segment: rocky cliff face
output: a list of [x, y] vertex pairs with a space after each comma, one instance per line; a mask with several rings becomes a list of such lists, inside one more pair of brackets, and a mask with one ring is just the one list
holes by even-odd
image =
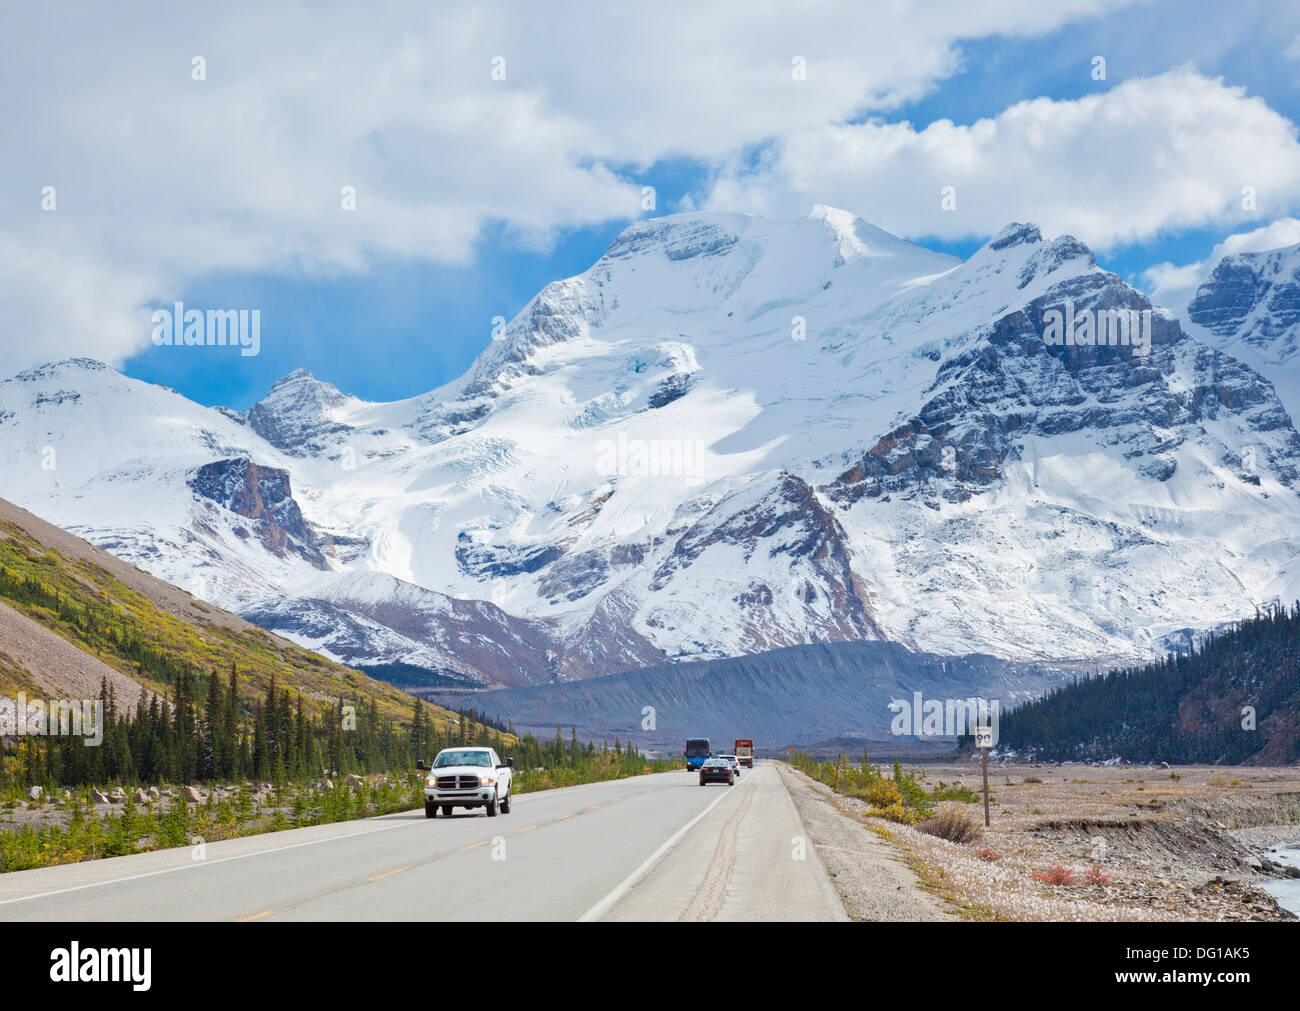
[[1249, 344], [1270, 350], [1280, 358], [1289, 357], [1295, 353], [1300, 332], [1300, 245], [1266, 252], [1234, 254], [1221, 260], [1209, 278], [1197, 291], [1188, 308], [1190, 318], [1220, 338], [1240, 336]]
[[1292, 419], [1300, 416], [1300, 286], [1300, 245], [1264, 252], [1233, 254], [1222, 259], [1204, 283], [1200, 285], [1186, 309], [1189, 331], [1195, 337], [1238, 358], [1267, 377], [1275, 387]]
[[249, 520], [248, 529], [236, 528], [236, 536], [256, 536], [268, 552], [280, 558], [290, 554], [297, 555], [321, 570], [325, 568], [325, 559], [316, 545], [316, 536], [304, 519], [298, 504], [292, 496], [290, 477], [286, 470], [261, 466], [246, 458], [213, 461], [198, 468], [187, 484], [197, 497], [208, 500], [235, 515]]
[[[1246, 439], [1263, 448], [1269, 467], [1284, 486], [1295, 485], [1300, 446], [1288, 416], [1270, 383], [1238, 360], [1190, 340], [1171, 316], [1153, 307], [1147, 298], [1113, 274], [1089, 269], [1053, 284], [1037, 298], [987, 324], [978, 343], [942, 363], [926, 400], [829, 487], [828, 494], [835, 502], [852, 503], [865, 496], [934, 496], [958, 503], [1004, 482], [1008, 459], [1022, 461], [1038, 442], [1076, 434], [1118, 451], [1146, 478], [1166, 483], [1178, 468], [1178, 447], [1200, 440], [1222, 415], [1240, 423]], [[1150, 313], [1150, 351], [1136, 356], [1131, 346], [1051, 346], [1043, 339], [1050, 326], [1046, 315], [1069, 301], [1078, 317], [1086, 313]], [[1094, 267], [1092, 255], [1072, 240], [1059, 240], [1034, 252], [1020, 271], [1020, 287], [1072, 261]], [[1004, 250], [1018, 243], [1040, 246], [1037, 230], [1015, 228], [990, 244], [986, 251]], [[1249, 480], [1232, 445], [1224, 443], [1221, 461]]]

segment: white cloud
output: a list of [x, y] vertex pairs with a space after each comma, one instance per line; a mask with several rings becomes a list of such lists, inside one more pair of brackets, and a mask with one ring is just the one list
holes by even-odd
[[1181, 315], [1197, 289], [1225, 256], [1245, 252], [1259, 252], [1282, 248], [1300, 243], [1300, 219], [1286, 217], [1251, 231], [1233, 234], [1214, 247], [1207, 259], [1180, 266], [1167, 262], [1154, 265], [1143, 272], [1142, 279], [1150, 296], [1156, 304], [1168, 307]]
[[[1012, 220], [1033, 220], [1050, 233], [1070, 233], [1099, 248], [1149, 239], [1169, 229], [1240, 222], [1300, 205], [1300, 149], [1294, 125], [1259, 99], [1185, 68], [1148, 78], [1131, 80], [1103, 93], [1065, 102], [1042, 98], [1013, 105], [995, 117], [964, 126], [942, 119], [918, 131], [908, 123], [817, 124], [773, 145], [755, 168], [732, 167], [719, 175], [708, 201], [712, 206], [790, 214], [815, 200], [849, 208], [888, 230], [953, 239], [986, 236]], [[956, 211], [943, 210], [939, 193], [944, 186], [956, 187]], [[1242, 210], [1244, 186], [1254, 187], [1258, 212]]]
[[[486, 222], [503, 221], [526, 241], [543, 245], [560, 229], [639, 215], [639, 169], [669, 155], [720, 160], [748, 147], [921, 96], [960, 65], [960, 42], [990, 35], [1034, 35], [1123, 4], [1125, 0], [1076, 0], [1050, 5], [936, 0], [921, 10], [904, 3], [818, 2], [793, 12], [790, 6], [694, 0], [651, 4], [343, 5], [225, 4], [183, 8], [160, 2], [84, 6], [74, 20], [52, 17], [35, 5], [9, 11], [0, 44], [0, 91], [8, 99], [0, 145], [0, 313], [8, 334], [0, 343], [0, 373], [64, 354], [83, 353], [118, 361], [148, 343], [148, 302], [168, 302], [193, 280], [222, 270], [324, 275], [365, 270], [381, 256], [467, 262]], [[340, 210], [342, 186], [357, 186], [357, 212]], [[57, 211], [40, 211], [40, 190], [56, 187]], [[491, 80], [492, 59], [505, 57], [506, 80]], [[206, 81], [191, 80], [191, 60], [206, 60]], [[794, 58], [806, 60], [806, 81], [790, 76]]]

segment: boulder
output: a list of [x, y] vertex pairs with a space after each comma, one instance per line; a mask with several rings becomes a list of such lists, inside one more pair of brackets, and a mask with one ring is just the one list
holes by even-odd
[[32, 786], [28, 791], [28, 795], [32, 801], [40, 801], [43, 797], [43, 788], [39, 786]]
[[92, 803], [99, 804], [106, 804], [110, 803], [109, 797], [100, 791], [92, 788], [90, 792], [91, 792]]
[[119, 803], [125, 801], [126, 795], [122, 787], [118, 786], [113, 788], [113, 789], [109, 795], [110, 800], [115, 803]]
[[145, 804], [149, 803], [152, 798], [143, 788], [138, 788], [134, 794], [134, 799], [136, 803]]
[[197, 804], [203, 802], [204, 798], [201, 792], [196, 788], [192, 786], [186, 786], [182, 792], [183, 799], [188, 803], [193, 803]]

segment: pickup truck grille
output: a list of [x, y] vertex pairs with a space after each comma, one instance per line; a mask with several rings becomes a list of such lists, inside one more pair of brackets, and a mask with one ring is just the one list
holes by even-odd
[[436, 782], [436, 788], [440, 790], [471, 789], [477, 789], [480, 784], [477, 776], [462, 775], [458, 777], [453, 775], [437, 777]]

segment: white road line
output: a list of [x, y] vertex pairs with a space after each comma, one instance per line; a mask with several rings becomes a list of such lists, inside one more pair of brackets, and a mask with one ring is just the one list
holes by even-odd
[[662, 860], [675, 845], [724, 798], [735, 795], [729, 791], [721, 793], [702, 811], [693, 818], [666, 841], [630, 875], [602, 899], [579, 917], [578, 922], [590, 922], [598, 920], [605, 915]]

